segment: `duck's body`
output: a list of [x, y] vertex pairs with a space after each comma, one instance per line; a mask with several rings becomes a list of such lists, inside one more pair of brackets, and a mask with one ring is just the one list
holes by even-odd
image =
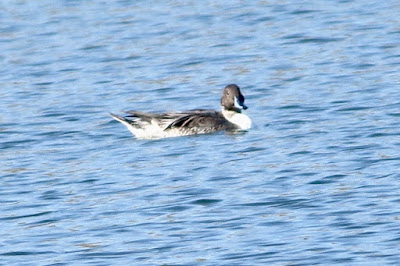
[[143, 139], [152, 139], [172, 137], [210, 133], [223, 130], [227, 131], [246, 130], [251, 127], [251, 121], [249, 117], [241, 113], [242, 109], [248, 109], [244, 104], [244, 98], [238, 86], [232, 84], [225, 87], [221, 101], [222, 111], [198, 109], [184, 112], [156, 113], [149, 113], [133, 111], [127, 111], [128, 115], [124, 117], [113, 114], [110, 114], [114, 119], [122, 123], [134, 134], [136, 138]]

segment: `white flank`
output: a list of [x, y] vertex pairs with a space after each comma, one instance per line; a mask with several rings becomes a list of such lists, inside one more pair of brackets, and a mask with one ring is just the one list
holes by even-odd
[[151, 123], [141, 121], [139, 120], [135, 122], [139, 124], [135, 126], [124, 121], [118, 120], [119, 121], [124, 124], [133, 135], [138, 139], [158, 139], [163, 138], [176, 137], [191, 134], [188, 132], [182, 132], [181, 130], [177, 129], [173, 129], [165, 130], [164, 132], [164, 128], [159, 125], [156, 120], [152, 119]]

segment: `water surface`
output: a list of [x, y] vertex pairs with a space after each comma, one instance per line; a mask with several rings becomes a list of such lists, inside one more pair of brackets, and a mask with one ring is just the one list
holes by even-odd
[[[400, 175], [399, 85], [400, 55], [399, 4], [396, 0], [373, 3], [369, 1], [253, 1], [197, 2], [155, 1], [150, 5], [145, 1], [39, 1], [3, 1], [0, 7], [0, 163], [1, 176], [0, 197], [0, 262], [5, 265], [122, 265], [227, 265], [396, 264], [400, 259], [399, 185]], [[223, 133], [148, 141], [137, 140], [121, 125], [107, 116], [108, 112], [133, 109], [145, 111], [183, 110], [197, 108], [218, 108], [222, 89], [228, 83], [237, 83], [242, 89], [254, 127], [246, 134], [232, 135]]]

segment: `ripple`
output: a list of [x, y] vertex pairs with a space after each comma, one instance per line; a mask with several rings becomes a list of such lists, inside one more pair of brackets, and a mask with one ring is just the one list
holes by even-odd
[[53, 212], [49, 211], [44, 211], [46, 212], [41, 212], [27, 215], [15, 216], [9, 216], [1, 218], [0, 219], [1, 220], [14, 220], [27, 218], [36, 217], [44, 215], [47, 215]]
[[311, 182], [308, 184], [315, 185], [328, 184], [337, 182], [339, 180], [346, 177], [346, 175], [338, 174], [333, 175], [327, 176], [317, 180]]
[[199, 199], [197, 200], [196, 200], [192, 202], [191, 203], [191, 204], [198, 205], [206, 206], [213, 205], [222, 201], [223, 200], [215, 199]]
[[37, 255], [41, 255], [46, 254], [46, 255], [50, 254], [54, 254], [56, 252], [43, 252], [25, 251], [15, 251], [13, 252], [9, 252], [1, 253], [0, 255], [3, 256], [24, 256]]

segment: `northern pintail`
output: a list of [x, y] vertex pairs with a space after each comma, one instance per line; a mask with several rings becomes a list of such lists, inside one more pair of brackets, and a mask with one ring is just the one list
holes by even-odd
[[125, 125], [138, 139], [155, 139], [180, 136], [209, 133], [223, 130], [228, 131], [239, 131], [248, 130], [251, 126], [251, 119], [241, 112], [248, 108], [244, 103], [244, 96], [242, 95], [238, 86], [234, 84], [230, 84], [224, 88], [223, 94], [221, 98], [221, 112], [213, 110], [198, 109], [182, 112], [155, 113], [151, 113], [135, 111], [127, 111], [127, 115], [123, 117], [110, 112], [111, 117]]

